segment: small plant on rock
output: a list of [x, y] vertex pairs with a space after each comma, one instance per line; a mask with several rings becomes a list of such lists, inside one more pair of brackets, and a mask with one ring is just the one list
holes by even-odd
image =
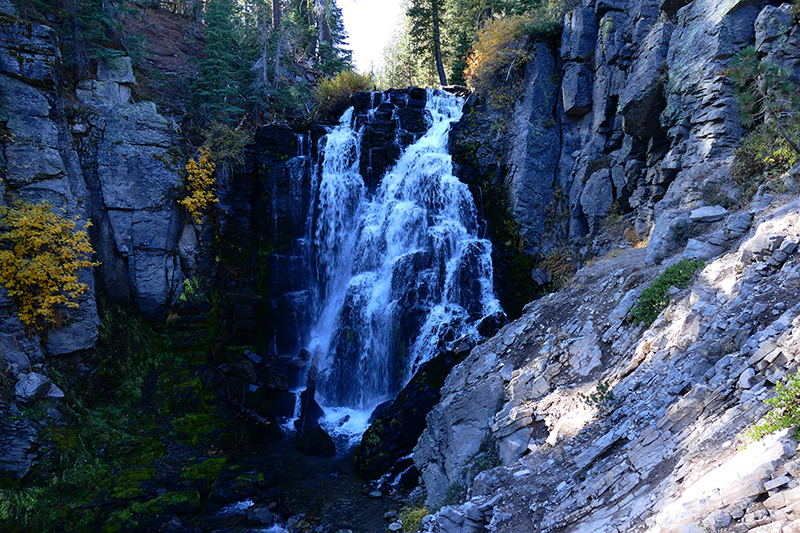
[[608, 406], [612, 402], [614, 401], [614, 395], [610, 383], [606, 381], [599, 380], [595, 392], [588, 395], [581, 393], [578, 394], [586, 403], [601, 410]]
[[692, 259], [686, 259], [669, 267], [650, 284], [641, 294], [637, 302], [631, 311], [629, 317], [634, 325], [650, 325], [658, 316], [661, 310], [665, 308], [669, 301], [669, 289], [674, 286], [681, 289], [687, 287], [693, 274], [703, 266], [703, 262]]
[[418, 531], [419, 528], [424, 517], [430, 513], [426, 506], [422, 505], [423, 506], [416, 506], [402, 509], [400, 512], [400, 520], [402, 524], [404, 533], [412, 533]]
[[785, 385], [781, 382], [777, 383], [776, 388], [777, 395], [764, 401], [772, 406], [772, 410], [766, 415], [763, 423], [755, 426], [748, 431], [748, 436], [757, 440], [768, 434], [788, 428], [800, 428], [800, 371], [795, 375], [790, 375]]

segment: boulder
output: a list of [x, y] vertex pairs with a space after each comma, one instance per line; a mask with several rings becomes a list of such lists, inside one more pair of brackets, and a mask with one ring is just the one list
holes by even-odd
[[766, 53], [774, 46], [780, 46], [788, 40], [788, 34], [793, 24], [790, 8], [789, 4], [785, 4], [780, 6], [766, 5], [758, 15], [755, 22], [755, 45], [758, 52]]
[[330, 457], [334, 456], [336, 451], [335, 444], [331, 437], [320, 427], [316, 427], [303, 435], [296, 440], [297, 449], [304, 454], [315, 456], [325, 456]]
[[728, 210], [721, 206], [717, 205], [710, 206], [705, 206], [691, 211], [690, 215], [690, 219], [695, 222], [702, 222], [706, 223], [715, 222], [723, 219], [728, 214]]
[[15, 397], [18, 403], [23, 404], [31, 404], [45, 397], [50, 391], [52, 383], [46, 376], [33, 372], [25, 374], [23, 378], [15, 384]]
[[451, 368], [465, 357], [470, 352], [462, 352], [458, 355], [451, 350], [441, 353], [422, 365], [392, 403], [378, 415], [363, 435], [360, 445], [356, 448], [354, 456], [356, 473], [366, 479], [377, 479], [385, 473], [401, 458], [410, 454], [426, 426], [426, 417], [431, 408], [440, 400], [440, 390]]
[[698, 259], [704, 261], [718, 256], [725, 252], [726, 248], [727, 247], [714, 244], [713, 243], [692, 238], [688, 242], [682, 256], [685, 259]]
[[266, 525], [268, 526], [273, 524], [275, 517], [268, 507], [262, 506], [253, 506], [248, 508], [246, 512], [247, 520], [250, 524]]

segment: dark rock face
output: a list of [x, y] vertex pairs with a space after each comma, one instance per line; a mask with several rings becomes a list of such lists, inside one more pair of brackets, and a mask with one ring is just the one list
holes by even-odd
[[440, 390], [451, 368], [464, 359], [470, 350], [445, 351], [423, 364], [393, 402], [377, 416], [365, 433], [360, 444], [355, 451], [355, 466], [357, 474], [366, 479], [376, 479], [388, 471], [398, 460], [411, 452], [426, 425], [427, 412], [440, 400]]
[[318, 363], [315, 359], [310, 365], [305, 389], [301, 394], [301, 401], [300, 414], [294, 425], [297, 431], [295, 438], [297, 449], [303, 453], [310, 455], [331, 456], [335, 454], [335, 445], [330, 435], [319, 426], [318, 420], [324, 413], [315, 398], [318, 368]]
[[18, 407], [13, 404], [0, 404], [0, 457], [0, 487], [5, 488], [17, 485], [30, 471], [37, 461], [39, 444], [39, 431], [37, 425], [32, 420], [23, 416]]
[[425, 109], [425, 103], [427, 98], [425, 90], [419, 88], [407, 90], [391, 90], [383, 92], [357, 93], [353, 98], [356, 112], [356, 125], [364, 127], [361, 142], [360, 172], [368, 188], [373, 189], [378, 185], [382, 176], [397, 160], [405, 147], [411, 144], [424, 134], [428, 127]]
[[[279, 353], [296, 353], [306, 344], [313, 301], [311, 290], [312, 280], [311, 245], [308, 222], [312, 199], [311, 181], [313, 174], [310, 134], [298, 134], [284, 127], [272, 126], [263, 128], [257, 133], [255, 149], [255, 177], [251, 182], [253, 189], [248, 203], [241, 207], [251, 213], [253, 259], [255, 267], [254, 277], [258, 292], [264, 298], [265, 318], [260, 324], [268, 330], [263, 335], [271, 351]], [[228, 232], [235, 233], [241, 230], [238, 225], [228, 225]]]
[[543, 209], [554, 201], [553, 193], [556, 182], [556, 170], [561, 148], [560, 130], [556, 125], [554, 113], [558, 96], [558, 88], [554, 82], [555, 59], [546, 43], [536, 43], [534, 47], [533, 58], [526, 67], [526, 91], [522, 101], [516, 106], [507, 135], [507, 156], [504, 162], [507, 169], [505, 177], [511, 213], [520, 224], [520, 232], [529, 250], [535, 252], [546, 238], [547, 211]]

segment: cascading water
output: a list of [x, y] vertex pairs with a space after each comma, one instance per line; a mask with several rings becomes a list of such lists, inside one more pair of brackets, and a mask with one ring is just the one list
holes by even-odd
[[501, 310], [492, 290], [491, 243], [479, 237], [477, 213], [469, 189], [452, 174], [452, 160], [446, 149], [450, 125], [461, 117], [461, 99], [440, 91], [428, 90], [426, 108], [430, 128], [419, 140], [407, 148], [373, 193], [369, 193], [359, 172], [359, 131], [353, 128], [353, 108], [344, 113], [339, 125], [324, 138], [324, 158], [319, 180], [314, 227], [314, 238], [320, 306], [309, 349], [320, 362], [319, 396], [322, 404], [365, 411], [396, 394], [420, 364], [433, 357], [440, 335], [447, 329], [455, 336], [474, 332], [478, 319]]

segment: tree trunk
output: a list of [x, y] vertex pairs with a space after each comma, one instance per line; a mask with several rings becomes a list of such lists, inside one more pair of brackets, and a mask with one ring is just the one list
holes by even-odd
[[431, 0], [432, 10], [433, 33], [434, 45], [434, 49], [436, 65], [439, 78], [441, 85], [443, 86], [447, 85], [447, 82], [441, 55], [439, 21], [439, 0]]
[[280, 26], [281, 22], [281, 11], [280, 0], [272, 0], [272, 16], [273, 28], [276, 32], [279, 31]]

